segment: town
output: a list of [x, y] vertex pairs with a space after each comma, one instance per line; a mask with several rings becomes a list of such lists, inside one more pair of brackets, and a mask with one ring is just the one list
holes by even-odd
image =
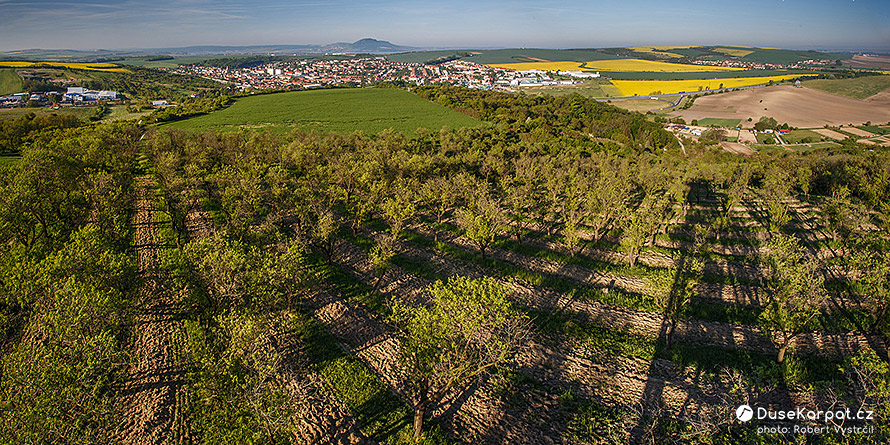
[[476, 89], [491, 90], [515, 91], [517, 87], [528, 87], [563, 84], [568, 86], [579, 81], [573, 79], [598, 78], [600, 73], [573, 71], [562, 71], [557, 74], [560, 78], [554, 78], [546, 72], [538, 70], [518, 71], [459, 60], [448, 61], [441, 64], [398, 62], [388, 60], [384, 57], [368, 57], [364, 58], [335, 60], [309, 59], [290, 62], [276, 62], [249, 68], [225, 68], [199, 65], [183, 66], [171, 71], [181, 74], [196, 75], [218, 81], [234, 83], [239, 90], [254, 89], [279, 89], [312, 88], [337, 85], [346, 85], [359, 87], [375, 85], [384, 82], [404, 83], [418, 85], [444, 83]]

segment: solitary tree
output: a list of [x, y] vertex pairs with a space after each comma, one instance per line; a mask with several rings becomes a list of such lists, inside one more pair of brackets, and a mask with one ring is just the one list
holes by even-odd
[[817, 271], [816, 261], [805, 257], [803, 249], [795, 237], [783, 234], [775, 234], [767, 244], [760, 261], [763, 272], [763, 287], [767, 295], [767, 303], [759, 318], [760, 327], [779, 351], [777, 361], [783, 363], [787, 349], [793, 340], [803, 332], [810, 321], [818, 315], [822, 304], [827, 297], [823, 284], [824, 278]]
[[420, 440], [425, 418], [452, 392], [466, 387], [475, 379], [507, 363], [528, 335], [528, 320], [513, 309], [507, 299], [506, 287], [490, 277], [476, 280], [455, 276], [446, 282], [438, 281], [429, 288], [429, 303], [412, 305], [394, 302], [392, 320], [398, 327], [399, 349], [398, 356], [399, 370], [409, 392], [414, 411], [414, 438]]

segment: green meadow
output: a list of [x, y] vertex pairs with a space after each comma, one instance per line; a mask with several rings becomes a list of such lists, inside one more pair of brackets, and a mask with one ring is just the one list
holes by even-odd
[[329, 132], [350, 132], [358, 130], [371, 134], [390, 129], [409, 134], [420, 128], [438, 130], [444, 127], [454, 128], [483, 125], [481, 121], [426, 100], [404, 90], [365, 88], [361, 89], [329, 89], [289, 92], [245, 97], [239, 99], [229, 107], [209, 114], [171, 123], [165, 126], [194, 131], [233, 131], [241, 129], [264, 129], [285, 133], [296, 129]]

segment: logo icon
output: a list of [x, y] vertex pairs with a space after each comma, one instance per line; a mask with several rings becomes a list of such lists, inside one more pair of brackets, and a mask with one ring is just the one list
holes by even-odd
[[753, 417], [754, 412], [752, 408], [748, 405], [742, 405], [737, 408], [736, 413], [736, 418], [742, 422], [746, 422], [750, 421]]

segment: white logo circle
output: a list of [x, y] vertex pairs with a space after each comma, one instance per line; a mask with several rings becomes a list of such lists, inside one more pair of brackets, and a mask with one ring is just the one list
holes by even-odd
[[736, 411], [736, 415], [737, 419], [743, 422], [749, 422], [753, 417], [754, 412], [752, 408], [748, 405], [740, 405]]

